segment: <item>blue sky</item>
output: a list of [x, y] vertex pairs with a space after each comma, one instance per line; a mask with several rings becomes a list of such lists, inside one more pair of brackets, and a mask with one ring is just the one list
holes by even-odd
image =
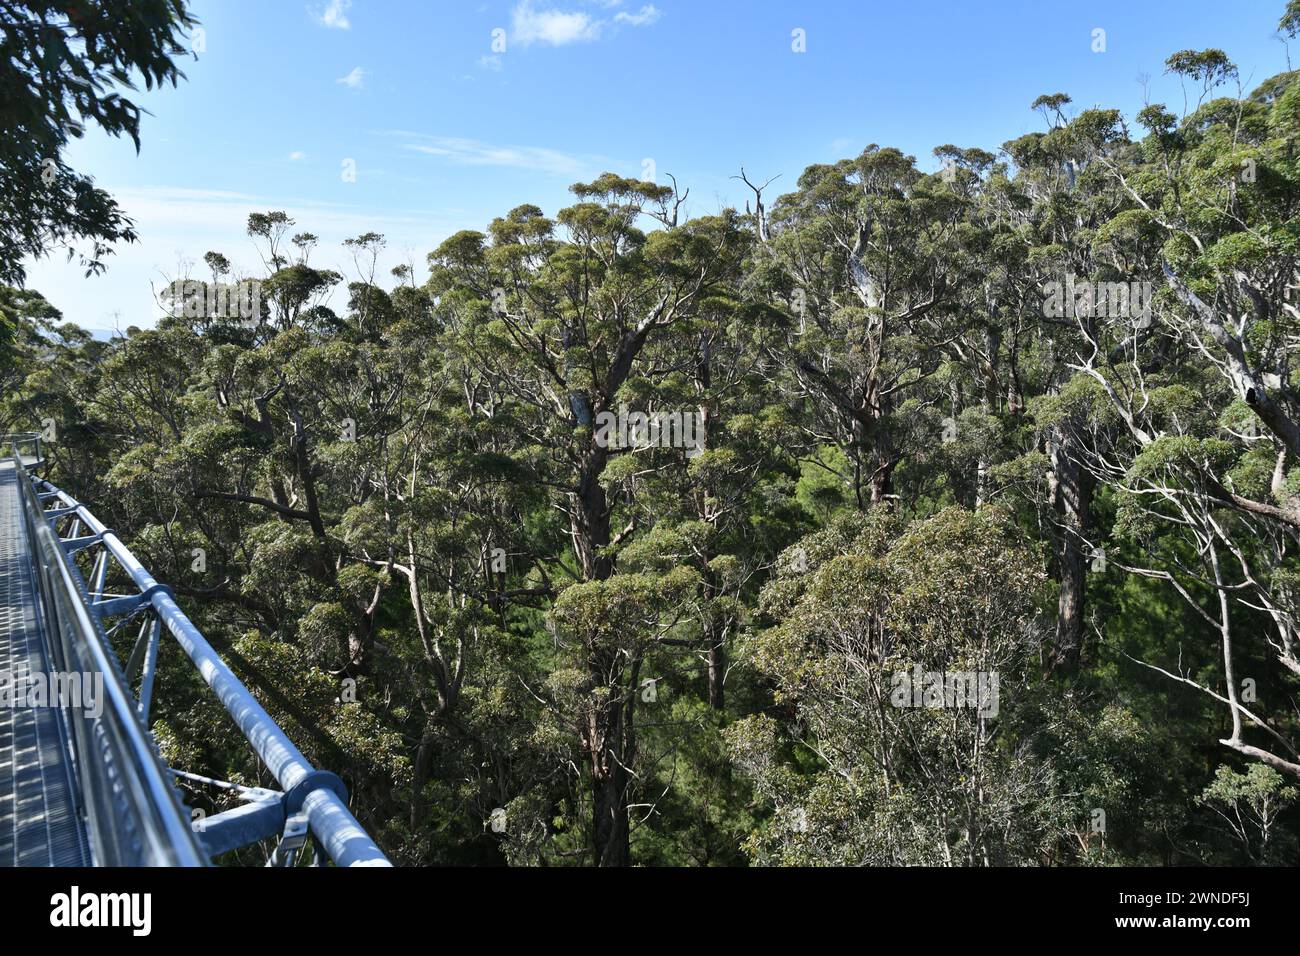
[[[868, 143], [897, 146], [934, 170], [933, 147], [945, 143], [990, 149], [1043, 123], [1027, 106], [1039, 93], [1067, 91], [1077, 109], [1100, 104], [1134, 114], [1146, 95], [1181, 112], [1182, 91], [1163, 71], [1164, 58], [1178, 49], [1220, 46], [1237, 62], [1247, 88], [1286, 68], [1285, 48], [1274, 33], [1284, 0], [1093, 0], [1089, 3], [943, 0], [504, 0], [194, 0], [204, 34], [178, 88], [143, 95], [142, 150], [92, 131], [69, 147], [68, 160], [110, 191], [138, 224], [140, 243], [120, 246], [105, 275], [86, 279], [59, 254], [31, 265], [28, 283], [85, 328], [152, 326], [159, 312], [151, 292], [173, 276], [203, 275], [202, 254], [214, 248], [251, 273], [259, 262], [244, 228], [248, 212], [284, 209], [322, 240], [311, 262], [356, 275], [341, 240], [373, 230], [389, 239], [385, 268], [409, 260], [423, 278], [425, 255], [458, 228], [478, 228], [522, 202], [536, 203], [551, 214], [571, 200], [568, 185], [608, 170], [690, 187], [689, 211], [702, 215], [745, 200], [746, 190], [731, 178], [743, 164], [753, 178], [775, 177], [774, 192], [789, 190], [807, 165], [855, 155]], [[794, 30], [803, 30], [805, 51], [795, 52]], [[1105, 51], [1093, 52], [1098, 29], [1104, 30]], [[355, 162], [355, 181], [344, 177], [344, 161]]]

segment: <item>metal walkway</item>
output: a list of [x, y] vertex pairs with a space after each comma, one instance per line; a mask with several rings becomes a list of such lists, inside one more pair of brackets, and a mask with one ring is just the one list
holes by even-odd
[[53, 671], [38, 612], [36, 588], [31, 565], [31, 551], [23, 524], [17, 472], [11, 461], [0, 461], [0, 692], [10, 698], [0, 702], [0, 866], [83, 866], [89, 862], [85, 834], [75, 804], [68, 732], [58, 707], [33, 706], [21, 690], [35, 674], [42, 680]]
[[[39, 435], [0, 436], [12, 454], [0, 460], [0, 866], [204, 866], [240, 848], [266, 844], [266, 865], [390, 866], [389, 861], [349, 811], [347, 789], [336, 775], [313, 766], [225, 664], [176, 602], [170, 589], [153, 578], [111, 529], [65, 492], [26, 470], [44, 464]], [[282, 789], [243, 786], [168, 767], [161, 759], [149, 728], [155, 677], [164, 634], [173, 639]], [[205, 818], [184, 805], [175, 779], [220, 788], [239, 805]], [[139, 628], [129, 657], [120, 660], [111, 636]]]

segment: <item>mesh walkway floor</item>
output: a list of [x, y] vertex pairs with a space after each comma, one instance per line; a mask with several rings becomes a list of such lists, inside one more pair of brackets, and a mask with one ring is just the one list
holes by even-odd
[[[74, 803], [66, 729], [57, 706], [10, 706], [10, 701], [0, 699], [0, 866], [85, 866], [89, 861], [82, 827]], [[52, 668], [37, 611], [37, 597], [30, 552], [22, 518], [17, 476], [11, 462], [0, 462], [0, 687], [33, 673], [49, 674]]]

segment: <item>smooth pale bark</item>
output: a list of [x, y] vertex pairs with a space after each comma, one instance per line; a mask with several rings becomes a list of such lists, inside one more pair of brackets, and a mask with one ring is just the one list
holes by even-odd
[[1087, 576], [1093, 556], [1087, 544], [1095, 479], [1077, 460], [1072, 438], [1067, 430], [1056, 430], [1050, 441], [1050, 457], [1052, 465], [1052, 495], [1060, 529], [1057, 548], [1060, 587], [1055, 638], [1050, 663], [1053, 670], [1073, 671], [1078, 666], [1083, 642]]
[[[726, 642], [728, 630], [725, 622], [719, 622], [713, 606], [719, 595], [720, 589], [709, 562], [716, 556], [711, 547], [706, 547], [702, 560], [703, 574], [702, 594], [704, 610], [701, 636], [707, 657], [707, 694], [710, 707], [719, 711], [724, 710], [725, 700], [724, 684], [727, 666], [727, 653]], [[696, 366], [696, 388], [702, 399], [699, 409], [702, 447], [710, 447], [709, 433], [715, 415], [707, 402], [713, 379], [712, 351], [707, 337], [702, 341]], [[706, 522], [714, 522], [714, 517], [710, 512], [709, 502], [715, 497], [716, 489], [706, 482], [701, 493], [695, 496], [697, 517]]]
[[1254, 411], [1260, 420], [1293, 456], [1300, 457], [1300, 427], [1290, 415], [1282, 402], [1266, 388], [1265, 376], [1248, 362], [1243, 341], [1231, 333], [1223, 317], [1195, 294], [1171, 268], [1167, 263], [1163, 263], [1163, 270], [1171, 286], [1180, 299], [1192, 309], [1207, 337], [1215, 342], [1223, 351], [1220, 365], [1232, 383], [1237, 393]]

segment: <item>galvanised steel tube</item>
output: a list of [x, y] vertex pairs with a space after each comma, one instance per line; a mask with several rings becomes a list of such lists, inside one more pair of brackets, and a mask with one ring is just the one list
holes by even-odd
[[[41, 615], [61, 668], [100, 674], [108, 703], [94, 732], [85, 721], [74, 718], [71, 728], [84, 761], [99, 748], [91, 741], [99, 741], [112, 760], [124, 763], [116, 771], [117, 786], [130, 803], [115, 809], [101, 805], [115, 787], [104, 777], [105, 765], [91, 763], [79, 775], [95, 861], [101, 865], [206, 865], [179, 800], [138, 720], [127, 688], [119, 682], [118, 673], [88, 609], [57, 535], [40, 519], [41, 507], [29, 484], [21, 490], [25, 530], [45, 604]], [[138, 844], [134, 844], [118, 827], [135, 812]], [[13, 461], [19, 482], [30, 482], [18, 458]]]
[[314, 789], [307, 794], [303, 804], [313, 831], [323, 843], [328, 854], [338, 866], [392, 866], [334, 791], [324, 789]]
[[[148, 592], [154, 609], [285, 791], [287, 792], [316, 771], [218, 655], [171, 597], [112, 531], [108, 530], [86, 507], [44, 479], [40, 483], [67, 507], [74, 509], [93, 534], [102, 535], [103, 545], [127, 572], [142, 593]], [[302, 803], [312, 829], [336, 864], [343, 866], [365, 865], [384, 866], [391, 865], [336, 793], [326, 789], [312, 789]]]

